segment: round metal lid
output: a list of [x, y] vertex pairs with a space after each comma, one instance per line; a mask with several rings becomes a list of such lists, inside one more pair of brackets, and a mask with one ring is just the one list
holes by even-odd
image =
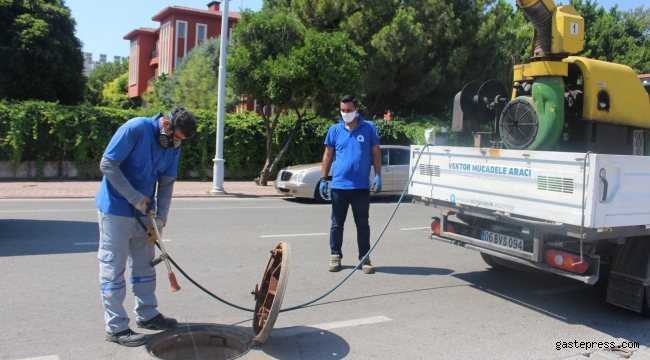
[[253, 330], [255, 335], [254, 342], [255, 344], [263, 343], [268, 337], [273, 327], [279, 313], [287, 283], [290, 264], [290, 245], [280, 241], [271, 252], [271, 256], [263, 276], [261, 283], [256, 285], [253, 294], [256, 302], [253, 323]]

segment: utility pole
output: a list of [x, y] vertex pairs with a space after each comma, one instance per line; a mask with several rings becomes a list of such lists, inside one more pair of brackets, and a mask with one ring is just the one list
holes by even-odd
[[214, 161], [213, 183], [213, 187], [210, 192], [211, 195], [226, 194], [223, 188], [224, 172], [223, 145], [223, 136], [225, 116], [226, 66], [226, 61], [228, 30], [228, 25], [229, 21], [228, 14], [228, 10], [229, 0], [223, 0], [222, 20], [219, 63], [218, 86], [217, 120], [216, 133], [216, 149]]

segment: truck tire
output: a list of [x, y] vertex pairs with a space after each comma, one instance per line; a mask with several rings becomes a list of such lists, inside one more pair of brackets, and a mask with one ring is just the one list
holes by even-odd
[[488, 254], [482, 253], [480, 253], [481, 256], [485, 263], [487, 264], [494, 269], [503, 271], [504, 270], [509, 270], [511, 269], [494, 261], [493, 256]]
[[314, 197], [317, 203], [325, 204], [327, 203], [331, 203], [331, 198], [325, 198], [321, 196], [319, 189], [319, 183], [317, 183], [314, 194]]

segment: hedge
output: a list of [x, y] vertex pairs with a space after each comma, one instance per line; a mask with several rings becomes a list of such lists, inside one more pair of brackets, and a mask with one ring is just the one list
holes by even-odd
[[[0, 101], [0, 160], [8, 160], [15, 164], [27, 161], [37, 161], [37, 179], [42, 179], [42, 168], [45, 161], [72, 161], [76, 164], [80, 178], [96, 178], [98, 173], [87, 169], [96, 169], [107, 144], [118, 127], [129, 119], [139, 116], [154, 116], [157, 112], [150, 110], [126, 110], [102, 107], [67, 106], [37, 101], [14, 102]], [[258, 176], [266, 157], [266, 139], [262, 118], [253, 113], [226, 114], [224, 129], [224, 148], [225, 170], [229, 178], [240, 179], [251, 179]], [[196, 137], [183, 143], [181, 160], [179, 164], [179, 178], [188, 179], [190, 170], [198, 171], [200, 178], [205, 181], [211, 173], [215, 151], [215, 139], [216, 111], [195, 110], [199, 130]], [[299, 131], [276, 171], [285, 165], [319, 162], [322, 157], [324, 139], [328, 129], [335, 121], [328, 119], [318, 119], [305, 124]], [[424, 142], [424, 130], [432, 126], [439, 127], [448, 125], [432, 116], [417, 118], [375, 121], [382, 144], [410, 145]], [[274, 138], [274, 150], [279, 152], [289, 135], [295, 118], [282, 116]]]

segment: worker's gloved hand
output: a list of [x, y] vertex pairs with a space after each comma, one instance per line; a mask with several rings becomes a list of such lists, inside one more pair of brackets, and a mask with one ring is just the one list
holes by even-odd
[[138, 210], [144, 214], [147, 215], [148, 206], [150, 201], [150, 199], [144, 195], [141, 195], [132, 205]]
[[375, 194], [381, 193], [382, 188], [381, 174], [377, 174], [374, 179], [373, 181], [371, 190], [375, 189]]
[[326, 180], [325, 179], [321, 179], [319, 185], [319, 192], [322, 198], [326, 199], [328, 198], [327, 193], [328, 184]]

